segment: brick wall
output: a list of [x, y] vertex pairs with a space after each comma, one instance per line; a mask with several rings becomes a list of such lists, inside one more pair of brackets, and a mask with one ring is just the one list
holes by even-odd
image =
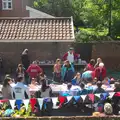
[[29, 5], [27, 6], [31, 5], [32, 0], [12, 0], [13, 5], [12, 3], [13, 9], [11, 10], [2, 10], [2, 0], [0, 0], [0, 9], [1, 7], [0, 12], [0, 17], [28, 17], [29, 15], [29, 13], [26, 9], [26, 5]]
[[93, 44], [92, 47], [92, 58], [96, 58], [95, 59], [99, 57], [101, 57], [103, 60], [107, 68], [116, 69], [120, 69], [120, 43], [95, 43], [97, 44]]
[[71, 43], [0, 43], [0, 54], [3, 58], [8, 60], [13, 63], [19, 63], [20, 61], [20, 56], [22, 52], [25, 48], [29, 49], [29, 53], [31, 61], [36, 59], [43, 60], [54, 60], [59, 57], [63, 55], [69, 48], [69, 45], [70, 47]]
[[[0, 56], [2, 56], [7, 62], [8, 60], [10, 64], [17, 65], [19, 62], [20, 64], [20, 56], [22, 52], [25, 48], [27, 48], [29, 49], [29, 53], [31, 61], [36, 59], [43, 60], [55, 60], [57, 58], [62, 56], [68, 50], [71, 45], [71, 43], [66, 43], [67, 42], [63, 43], [0, 43]], [[93, 44], [92, 47], [92, 53], [91, 58], [97, 59], [95, 58], [101, 57], [103, 60], [107, 68], [116, 69], [116, 68], [120, 69], [120, 44], [118, 43], [103, 43], [105, 44], [99, 43], [101, 44]], [[88, 47], [85, 47], [85, 52], [87, 48]], [[85, 43], [84, 46], [86, 46]], [[83, 50], [83, 47], [82, 48]]]

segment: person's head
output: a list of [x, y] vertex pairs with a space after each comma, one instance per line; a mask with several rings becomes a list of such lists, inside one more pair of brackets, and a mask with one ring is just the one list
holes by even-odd
[[97, 82], [97, 78], [95, 77], [93, 80], [94, 84], [95, 83]]
[[56, 64], [60, 64], [61, 62], [60, 58], [59, 60], [58, 58], [56, 61]]
[[5, 77], [3, 85], [5, 88], [8, 84], [9, 86], [12, 82], [12, 79], [9, 77]]
[[81, 89], [84, 89], [85, 88], [85, 84], [83, 83], [81, 83], [80, 86]]
[[70, 53], [73, 53], [74, 52], [74, 48], [71, 47], [69, 50]]
[[32, 78], [31, 83], [32, 84], [36, 84], [36, 78]]
[[91, 59], [89, 63], [92, 65], [96, 64], [95, 63], [95, 60], [93, 59]]
[[103, 81], [103, 85], [104, 84], [108, 85], [109, 83], [109, 78], [107, 77], [105, 77]]
[[99, 63], [99, 67], [103, 68], [104, 67], [104, 63]]
[[28, 49], [24, 49], [23, 53], [21, 54], [25, 55], [23, 54], [28, 54]]
[[102, 59], [101, 58], [97, 58], [97, 63], [101, 63], [102, 61]]
[[104, 107], [104, 111], [106, 115], [112, 115], [113, 113], [113, 108], [111, 104], [109, 103], [105, 103]]
[[46, 80], [44, 79], [41, 80], [42, 85], [41, 90], [44, 92], [47, 88], [48, 87], [46, 83]]
[[38, 62], [34, 61], [31, 63], [37, 65], [37, 63]]
[[80, 78], [81, 76], [82, 75], [78, 72], [77, 71], [76, 78]]
[[17, 76], [17, 82], [23, 82], [24, 81], [23, 77], [19, 76], [18, 78]]
[[97, 82], [97, 87], [100, 88], [101, 88], [102, 84], [102, 82], [100, 81]]
[[67, 60], [63, 63], [66, 65], [69, 65], [70, 64], [69, 60]]
[[67, 84], [67, 89], [70, 90], [72, 86], [72, 84], [70, 83]]
[[19, 64], [18, 66], [18, 70], [20, 70], [21, 71], [23, 66], [21, 65], [23, 64]]
[[115, 86], [114, 84], [115, 88], [120, 88], [120, 83], [119, 82], [115, 82]]

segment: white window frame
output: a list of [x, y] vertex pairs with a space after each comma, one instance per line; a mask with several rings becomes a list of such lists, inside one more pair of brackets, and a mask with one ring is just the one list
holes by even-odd
[[[12, 10], [12, 0], [2, 0], [2, 10]], [[11, 8], [8, 8], [8, 3], [11, 2]], [[4, 8], [4, 3], [6, 3], [6, 8]]]

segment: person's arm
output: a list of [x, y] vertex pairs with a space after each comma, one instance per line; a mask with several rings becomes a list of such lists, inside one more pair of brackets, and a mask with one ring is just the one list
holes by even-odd
[[50, 97], [52, 97], [52, 90], [50, 86], [50, 93], [49, 91]]
[[15, 99], [15, 94], [13, 89], [15, 88], [11, 88], [11, 93], [12, 99]]
[[31, 67], [30, 65], [26, 71], [29, 75], [31, 68]]
[[68, 53], [65, 53], [62, 58], [63, 61], [67, 60]]

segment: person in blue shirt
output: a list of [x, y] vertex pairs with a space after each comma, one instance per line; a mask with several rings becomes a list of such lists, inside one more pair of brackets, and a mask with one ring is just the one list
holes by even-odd
[[78, 72], [72, 80], [72, 82], [71, 80], [72, 85], [79, 85], [81, 81], [81, 74]]
[[81, 90], [78, 92], [78, 97], [80, 95], [84, 95], [88, 94], [88, 90], [86, 88], [85, 90], [85, 85], [86, 84], [82, 83], [80, 85]]
[[93, 92], [94, 94], [105, 93], [105, 91], [102, 87], [101, 89], [102, 83], [103, 82], [99, 81], [97, 83], [97, 89]]
[[64, 63], [63, 67], [62, 65], [61, 73], [62, 79], [63, 81], [69, 83], [67, 82], [71, 82], [71, 80], [72, 80], [74, 76], [74, 72], [75, 72], [73, 64], [71, 64], [67, 59]]

